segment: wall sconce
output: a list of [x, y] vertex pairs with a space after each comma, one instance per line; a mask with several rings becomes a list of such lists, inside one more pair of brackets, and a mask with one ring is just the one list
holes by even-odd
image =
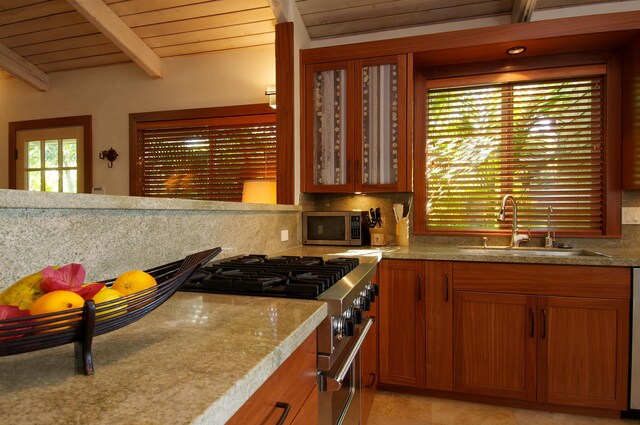
[[116, 159], [117, 159], [118, 155], [117, 151], [111, 147], [108, 151], [104, 150], [99, 154], [99, 158], [101, 159], [105, 159], [109, 162], [108, 167], [112, 169], [113, 163]]
[[265, 95], [269, 97], [269, 106], [274, 109], [276, 109], [276, 89], [275, 85], [268, 85], [265, 91]]

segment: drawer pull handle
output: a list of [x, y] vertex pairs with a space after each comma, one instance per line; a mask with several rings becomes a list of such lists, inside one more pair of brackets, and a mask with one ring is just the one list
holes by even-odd
[[448, 302], [449, 300], [449, 277], [447, 272], [445, 275], [445, 302]]
[[375, 373], [370, 373], [369, 375], [371, 379], [370, 383], [369, 384], [364, 387], [366, 388], [373, 388], [376, 382], [376, 380], [377, 378]]
[[421, 294], [422, 278], [422, 274], [420, 273], [418, 273], [418, 286], [417, 291], [418, 301], [421, 301]]
[[357, 159], [356, 158], [355, 165], [356, 163], [354, 172], [355, 174], [355, 180], [357, 184], [359, 184], [361, 178], [362, 172], [360, 168], [360, 161]]
[[542, 312], [542, 331], [541, 338], [546, 338], [546, 329], [547, 323], [546, 310], [543, 309]]
[[275, 407], [280, 408], [284, 409], [284, 410], [280, 418], [277, 423], [277, 425], [283, 425], [289, 413], [291, 406], [289, 403], [280, 402], [276, 402]]
[[346, 173], [347, 183], [351, 183], [351, 160], [347, 160], [347, 166]]

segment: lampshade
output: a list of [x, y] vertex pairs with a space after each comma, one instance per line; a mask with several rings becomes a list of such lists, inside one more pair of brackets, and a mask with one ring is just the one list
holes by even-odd
[[253, 203], [276, 204], [276, 180], [266, 180], [244, 180], [242, 200], [243, 203]]

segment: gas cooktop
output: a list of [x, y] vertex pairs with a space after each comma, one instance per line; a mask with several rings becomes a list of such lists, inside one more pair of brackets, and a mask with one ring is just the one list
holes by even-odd
[[337, 258], [326, 260], [321, 257], [280, 256], [270, 257], [263, 255], [245, 255], [223, 260], [204, 266], [194, 273], [191, 277], [179, 290], [185, 291], [219, 293], [241, 295], [271, 296], [279, 297], [315, 299], [357, 266], [360, 261], [356, 258]]

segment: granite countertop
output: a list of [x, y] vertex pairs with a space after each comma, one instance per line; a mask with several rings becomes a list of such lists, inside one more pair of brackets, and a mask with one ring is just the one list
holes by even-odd
[[75, 375], [73, 344], [50, 349], [0, 358], [0, 417], [3, 423], [30, 424], [223, 424], [313, 331], [327, 314], [326, 304], [317, 301], [219, 295], [178, 292], [164, 304], [139, 321], [118, 330], [95, 338], [93, 344], [95, 371], [93, 376]]
[[452, 261], [512, 263], [533, 264], [584, 265], [622, 267], [640, 267], [640, 249], [619, 249], [587, 247], [575, 249], [585, 249], [605, 254], [607, 256], [593, 256], [559, 257], [524, 255], [502, 254], [497, 253], [488, 255], [472, 254], [461, 252], [457, 246], [443, 246], [412, 245], [408, 246], [361, 247], [319, 246], [303, 246], [284, 251], [277, 254], [298, 255], [351, 256], [358, 256], [362, 260], [376, 261], [380, 259], [406, 259]]

